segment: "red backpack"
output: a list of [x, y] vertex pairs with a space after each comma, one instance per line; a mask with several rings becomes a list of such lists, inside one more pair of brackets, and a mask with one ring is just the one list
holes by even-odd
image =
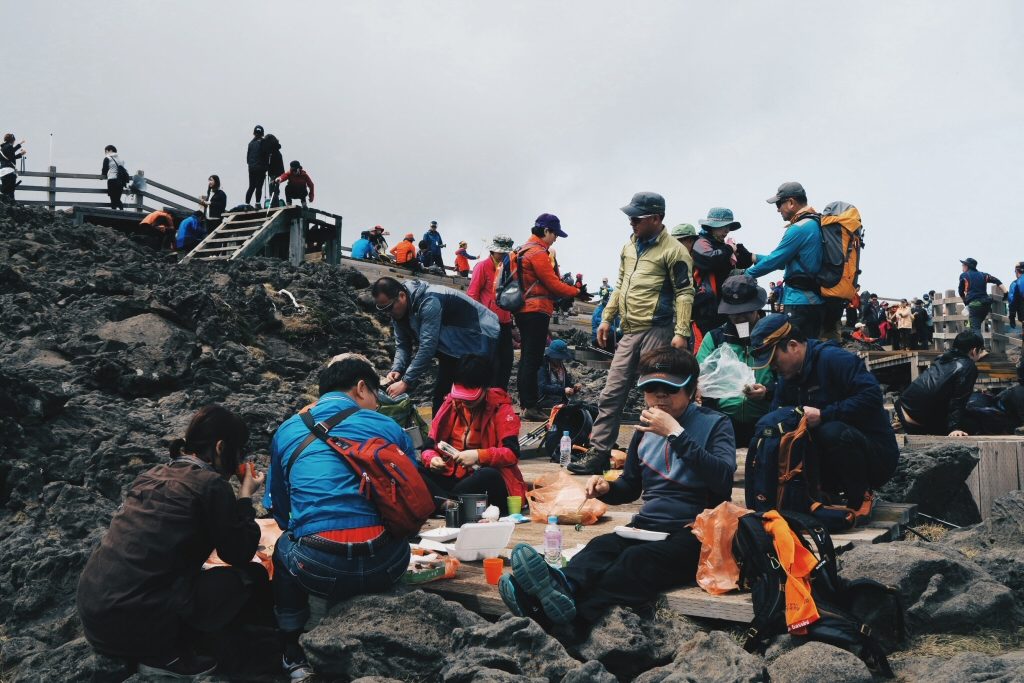
[[315, 423], [309, 411], [300, 413], [301, 418], [312, 434], [298, 447], [285, 468], [285, 482], [289, 481], [291, 468], [306, 448], [317, 439], [326, 442], [352, 470], [360, 481], [358, 492], [372, 502], [380, 515], [387, 531], [396, 538], [403, 539], [418, 533], [424, 523], [435, 510], [434, 500], [416, 465], [398, 446], [379, 437], [375, 437], [363, 442], [329, 436], [329, 431], [360, 409], [348, 408], [319, 423]]

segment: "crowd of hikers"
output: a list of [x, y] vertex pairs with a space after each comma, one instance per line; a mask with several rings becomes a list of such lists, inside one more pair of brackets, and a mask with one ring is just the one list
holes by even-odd
[[[556, 214], [542, 213], [521, 240], [496, 234], [478, 260], [461, 243], [455, 267], [472, 277], [467, 292], [417, 279], [378, 278], [370, 289], [377, 313], [391, 317], [395, 354], [384, 376], [365, 357], [346, 353], [330, 359], [319, 373], [319, 398], [281, 423], [270, 443], [270, 464], [265, 476], [247, 461], [249, 432], [240, 417], [217, 405], [202, 408], [170, 450], [171, 460], [138, 476], [80, 578], [78, 604], [87, 639], [98, 651], [138, 661], [140, 672], [189, 677], [211, 671], [217, 662], [195, 650], [204, 639], [272, 607], [283, 650], [282, 667], [293, 681], [311, 673], [299, 642], [310, 615], [310, 595], [333, 603], [358, 594], [385, 591], [400, 581], [410, 562], [410, 542], [428, 515], [443, 515], [446, 502], [460, 494], [482, 494], [505, 515], [507, 496], [524, 496], [527, 487], [519, 467], [521, 422], [548, 420], [552, 407], [579, 401], [582, 388], [568, 368], [573, 349], [548, 333], [559, 302], [588, 296], [580, 278], [564, 280], [556, 266], [553, 244], [569, 237]], [[857, 305], [861, 225], [856, 207], [836, 201], [817, 213], [800, 183], [786, 182], [769, 199], [788, 226], [775, 250], [754, 254], [729, 237], [742, 227], [729, 208], [714, 207], [699, 224], [666, 228], [666, 199], [655, 192], [637, 192], [622, 209], [630, 228], [614, 283], [601, 282], [593, 337], [612, 359], [596, 405], [588, 447], [573, 454], [567, 470], [588, 477], [585, 495], [613, 505], [642, 500], [631, 527], [662, 534], [659, 541], [599, 535], [561, 569], [527, 544], [516, 545], [498, 590], [509, 610], [552, 628], [567, 624], [586, 629], [615, 604], [642, 609], [664, 591], [694, 581], [701, 544], [687, 525], [701, 512], [731, 498], [738, 446], [747, 448], [748, 506], [763, 514], [768, 529], [774, 507], [805, 513], [829, 529], [845, 529], [872, 519], [875, 490], [891, 478], [901, 457], [881, 387], [859, 356], [839, 346], [842, 316], [874, 332], [882, 309], [874, 295]], [[906, 432], [965, 436], [975, 430], [967, 410], [985, 345], [978, 331], [991, 303], [985, 287], [999, 282], [965, 258], [961, 287], [972, 325], [898, 400], [894, 412]], [[418, 450], [403, 427], [377, 410], [423, 386], [432, 386], [432, 422]], [[605, 480], [630, 392], [637, 388], [646, 403], [618, 480]], [[773, 447], [788, 433], [806, 434], [813, 447], [813, 471], [782, 473]], [[283, 532], [267, 565], [252, 562], [260, 537], [252, 497], [264, 483], [263, 506]], [[712, 365], [750, 372], [745, 383], [719, 398], [701, 395]], [[904, 299], [895, 312], [896, 339], [914, 345], [914, 308]], [[1024, 261], [1009, 289], [1012, 323], [1024, 316]], [[1000, 399], [1008, 412], [1024, 415], [1023, 378]], [[420, 244], [440, 265], [443, 242], [433, 221]], [[258, 154], [250, 165], [250, 191], [256, 198], [268, 168]], [[411, 233], [390, 251], [404, 264], [417, 257]], [[383, 231], [378, 225], [358, 242], [359, 255], [378, 250]], [[782, 286], [764, 290], [756, 279], [783, 270]], [[217, 176], [211, 176], [208, 203], [223, 206]], [[507, 391], [513, 371], [517, 378], [518, 411]], [[200, 570], [213, 550], [226, 564]], [[513, 328], [518, 331], [521, 355], [514, 363]], [[373, 462], [382, 463], [385, 479], [375, 479]]]

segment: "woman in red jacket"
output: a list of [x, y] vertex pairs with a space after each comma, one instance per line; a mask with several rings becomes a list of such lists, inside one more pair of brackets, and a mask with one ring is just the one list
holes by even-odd
[[467, 290], [467, 295], [482, 304], [498, 316], [500, 330], [496, 348], [493, 380], [490, 386], [507, 390], [514, 362], [513, 334], [512, 314], [498, 306], [495, 299], [495, 281], [498, 268], [508, 257], [515, 247], [511, 237], [500, 234], [495, 235], [489, 247], [489, 257], [482, 260], [474, 267], [470, 284]]
[[[470, 493], [487, 494], [488, 503], [497, 506], [502, 515], [508, 514], [506, 497], [511, 496], [525, 497], [526, 486], [518, 466], [520, 421], [505, 390], [489, 387], [492, 371], [490, 360], [480, 356], [466, 356], [459, 362], [451, 392], [438, 410], [432, 422], [430, 432], [421, 452], [421, 458], [429, 479], [451, 496]], [[437, 444], [442, 441], [452, 446], [459, 454], [451, 456], [438, 449]]]

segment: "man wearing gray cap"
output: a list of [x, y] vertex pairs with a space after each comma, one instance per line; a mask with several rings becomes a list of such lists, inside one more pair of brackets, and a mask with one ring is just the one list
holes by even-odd
[[598, 401], [599, 412], [592, 432], [592, 447], [567, 468], [577, 474], [600, 474], [608, 469], [611, 449], [616, 446], [621, 417], [630, 389], [635, 384], [640, 356], [648, 351], [670, 345], [685, 349], [690, 343], [690, 322], [694, 291], [691, 279], [692, 261], [689, 253], [664, 226], [665, 200], [661, 195], [651, 192], [639, 192], [634, 195], [630, 203], [621, 209], [628, 217], [633, 234], [622, 250], [617, 282], [603, 313], [597, 336], [598, 345], [608, 348], [613, 344], [612, 325], [618, 315], [623, 336], [616, 347], [606, 383]]
[[768, 255], [753, 254], [754, 265], [745, 272], [756, 278], [784, 268], [785, 287], [782, 303], [785, 311], [800, 330], [809, 338], [820, 337], [823, 318], [823, 303], [815, 276], [821, 268], [822, 260], [820, 217], [808, 204], [805, 190], [799, 182], [787, 182], [780, 185], [776, 193], [766, 201], [775, 204], [778, 211], [787, 222], [784, 236], [774, 251]]

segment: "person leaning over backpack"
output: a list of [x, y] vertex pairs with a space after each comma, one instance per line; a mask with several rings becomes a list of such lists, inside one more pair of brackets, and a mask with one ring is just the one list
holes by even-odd
[[[360, 594], [387, 591], [399, 581], [408, 566], [410, 552], [407, 538], [395, 538], [386, 530], [378, 508], [364, 495], [356, 472], [325, 442], [313, 436], [299, 413], [287, 419], [276, 431], [271, 442], [271, 459], [264, 505], [284, 532], [277, 542], [273, 557], [275, 573], [272, 584], [276, 616], [284, 649], [283, 668], [295, 681], [310, 672], [298, 640], [309, 617], [309, 594], [325, 598], [329, 604]], [[353, 412], [329, 429], [329, 436], [361, 443], [375, 437], [398, 447], [414, 464], [418, 457], [409, 435], [392, 419], [376, 412], [378, 405], [379, 376], [367, 359], [356, 353], [335, 356], [319, 374], [319, 398], [307, 411], [318, 424], [340, 415], [343, 410]]]
[[524, 302], [522, 308], [514, 313], [514, 318], [521, 335], [521, 353], [517, 374], [517, 383], [522, 419], [530, 421], [546, 421], [548, 416], [537, 406], [540, 398], [537, 380], [537, 373], [543, 362], [543, 356], [556, 299], [578, 296], [579, 289], [560, 280], [551, 260], [549, 249], [559, 237], [564, 238], [569, 236], [562, 230], [559, 218], [553, 214], [543, 213], [536, 218], [529, 240], [515, 251], [516, 268], [521, 277]]
[[755, 254], [752, 258], [754, 263], [746, 272], [756, 278], [784, 268], [784, 291], [781, 303], [795, 325], [810, 338], [818, 338], [821, 334], [823, 319], [823, 303], [815, 277], [821, 266], [822, 256], [820, 220], [812, 207], [808, 206], [806, 193], [802, 185], [796, 182], [785, 182], [767, 202], [775, 204], [778, 211], [787, 222], [784, 236], [774, 251], [768, 255]]
[[[263, 565], [253, 562], [261, 536], [251, 498], [265, 476], [251, 467], [244, 467], [237, 496], [228, 481], [242, 465], [249, 433], [242, 419], [225, 408], [213, 404], [200, 409], [190, 422], [184, 439], [175, 439], [170, 446], [171, 462], [152, 467], [134, 479], [99, 546], [92, 552], [78, 582], [77, 607], [87, 641], [101, 654], [138, 661], [140, 674], [185, 679], [214, 671], [217, 661], [194, 653], [193, 647], [203, 635], [228, 630], [246, 604], [270, 613], [269, 576]], [[201, 569], [214, 550], [227, 566]]]
[[883, 395], [877, 380], [866, 368], [862, 359], [832, 343], [808, 339], [785, 314], [772, 314], [761, 320], [751, 332], [752, 352], [758, 367], [771, 367], [779, 378], [771, 410], [784, 406], [801, 406], [820, 456], [822, 490], [836, 501], [856, 511], [859, 518], [869, 516], [874, 501], [872, 491], [887, 482], [896, 470], [900, 454], [888, 414], [883, 405]]
[[466, 291], [468, 296], [494, 312], [498, 319], [500, 328], [496, 346], [494, 371], [491, 386], [507, 391], [514, 362], [514, 354], [512, 330], [513, 326], [511, 313], [499, 307], [495, 299], [495, 285], [498, 266], [508, 260], [508, 255], [514, 248], [514, 244], [510, 236], [500, 234], [494, 236], [488, 248], [489, 257], [481, 260], [474, 268], [469, 286]]
[[246, 156], [248, 171], [248, 186], [245, 196], [245, 204], [249, 205], [255, 195], [255, 204], [258, 208], [261, 202], [264, 181], [267, 171], [268, 154], [264, 147], [264, 128], [260, 125], [256, 125], [253, 130], [253, 139], [248, 143]]
[[567, 403], [582, 391], [582, 385], [575, 382], [573, 377], [565, 365], [566, 360], [575, 360], [574, 353], [563, 339], [555, 339], [548, 346], [544, 353], [545, 362], [538, 371], [538, 382], [540, 398], [538, 406], [543, 409], [549, 411], [557, 405]]
[[[463, 494], [486, 494], [489, 504], [497, 506], [502, 517], [508, 514], [507, 499], [510, 495], [525, 498], [526, 486], [518, 466], [520, 421], [508, 395], [503, 389], [489, 387], [493, 372], [490, 358], [468, 355], [459, 360], [451, 390], [432, 420], [429, 435], [422, 447], [420, 457], [423, 467], [427, 468], [426, 476], [450, 498]], [[436, 444], [443, 441], [460, 452], [456, 455], [449, 455], [438, 449]]]
[[971, 329], [958, 334], [953, 341], [951, 350], [936, 358], [932, 365], [905, 389], [895, 403], [895, 412], [907, 434], [926, 434], [959, 437], [968, 436], [974, 426], [968, 424], [967, 403], [971, 396], [978, 376], [977, 361], [986, 355], [983, 338]]
[[[432, 407], [435, 415], [451, 388], [458, 359], [470, 354], [492, 358], [499, 333], [499, 321], [494, 313], [462, 292], [439, 285], [431, 285], [418, 279], [401, 283], [391, 277], [382, 277], [371, 288], [377, 311], [388, 313], [392, 319], [395, 342], [394, 361], [386, 379], [390, 383], [386, 392], [393, 397], [414, 390], [437, 357], [438, 369], [434, 385]], [[417, 346], [416, 353], [411, 353], [414, 340]]]
[[991, 311], [992, 299], [988, 292], [988, 284], [1003, 285], [999, 279], [989, 274], [977, 270], [978, 262], [974, 259], [969, 257], [961, 261], [962, 269], [958, 284], [958, 294], [967, 308], [970, 329], [982, 333], [984, 321]]
[[[750, 333], [760, 319], [761, 312], [767, 302], [767, 292], [758, 286], [756, 281], [748, 275], [742, 274], [728, 277], [720, 287], [722, 299], [717, 311], [728, 319], [725, 323], [705, 334], [696, 358], [702, 364], [713, 352], [724, 344], [729, 346], [741, 361], [753, 368], [756, 364], [750, 351]], [[702, 405], [725, 414], [731, 421], [737, 444], [744, 448], [751, 441], [757, 421], [769, 411], [776, 384], [775, 373], [769, 368], [757, 368], [755, 372], [755, 384], [745, 387], [741, 395], [717, 399], [702, 397]]]
[[620, 210], [627, 215], [633, 233], [621, 252], [617, 284], [603, 313], [602, 322], [598, 330], [598, 344], [607, 349], [612, 343], [612, 322], [620, 315], [623, 335], [616, 345], [605, 385], [598, 400], [598, 413], [591, 436], [591, 448], [572, 461], [567, 469], [575, 474], [599, 474], [608, 469], [611, 451], [616, 445], [623, 410], [635, 379], [638, 360], [645, 352], [668, 345], [686, 349], [691, 342], [691, 310], [694, 292], [691, 280], [692, 262], [689, 253], [670, 233], [664, 224], [665, 199], [652, 191], [635, 193], [629, 204]]
[[595, 474], [586, 483], [586, 495], [612, 505], [625, 504], [642, 498], [642, 504], [629, 525], [635, 529], [667, 533], [665, 540], [637, 540], [610, 533], [594, 538], [570, 560], [564, 571], [549, 567], [542, 556], [528, 544], [517, 544], [511, 555], [512, 574], [501, 577], [498, 591], [512, 614], [533, 618], [544, 627], [580, 620], [583, 627], [597, 621], [614, 605], [638, 608], [651, 605], [662, 592], [690, 583], [695, 578], [701, 545], [687, 526], [699, 513], [730, 499], [736, 465], [736, 444], [728, 418], [694, 402], [700, 367], [688, 350], [664, 346], [644, 354], [639, 361], [639, 387], [648, 406], [631, 441], [622, 475], [612, 483]]
[[130, 179], [123, 163], [118, 156], [116, 147], [112, 145], [107, 145], [104, 150], [105, 154], [100, 175], [106, 179], [108, 195], [111, 209], [125, 210], [121, 199], [122, 195]]
[[16, 165], [17, 160], [25, 156], [26, 151], [23, 147], [24, 141], [14, 144], [16, 138], [13, 133], [6, 133], [3, 138], [3, 142], [0, 146], [0, 197], [13, 203], [18, 182], [18, 177]]

